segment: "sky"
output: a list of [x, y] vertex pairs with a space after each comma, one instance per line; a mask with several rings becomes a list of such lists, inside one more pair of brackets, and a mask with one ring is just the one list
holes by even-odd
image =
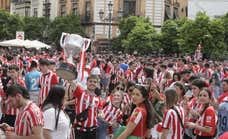
[[206, 12], [208, 16], [212, 17], [212, 18], [216, 16], [220, 16], [226, 14], [228, 11], [228, 0], [189, 0], [188, 3], [188, 16], [190, 19], [194, 19], [197, 13], [197, 12], [201, 11], [205, 11]]

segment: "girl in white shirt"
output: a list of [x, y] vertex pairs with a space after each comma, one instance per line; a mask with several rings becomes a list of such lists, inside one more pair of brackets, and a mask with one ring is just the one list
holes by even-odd
[[64, 101], [65, 91], [63, 87], [61, 86], [56, 85], [51, 88], [47, 97], [42, 107], [44, 118], [44, 135], [45, 139], [69, 139], [70, 135], [70, 128], [71, 130], [70, 120], [67, 114], [63, 111], [63, 107]]

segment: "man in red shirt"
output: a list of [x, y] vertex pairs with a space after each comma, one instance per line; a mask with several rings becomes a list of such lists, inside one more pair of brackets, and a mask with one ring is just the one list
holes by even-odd
[[48, 95], [48, 93], [51, 87], [57, 84], [58, 84], [58, 79], [56, 73], [55, 73], [49, 69], [50, 62], [46, 59], [40, 59], [39, 62], [40, 68], [40, 72], [41, 70], [42, 74], [39, 80], [40, 89], [39, 96], [39, 106], [41, 106]]
[[15, 127], [12, 127], [5, 123], [1, 124], [0, 127], [7, 131], [6, 136], [7, 139], [41, 139], [43, 138], [42, 131], [42, 127], [44, 123], [43, 119], [43, 115], [40, 109], [36, 104], [29, 100], [29, 94], [27, 90], [23, 87], [19, 85], [12, 85], [7, 89], [6, 93], [8, 97], [9, 103], [12, 107], [20, 109], [20, 110], [17, 116], [16, 115]]
[[99, 77], [95, 75], [90, 75], [87, 79], [87, 90], [83, 90], [81, 86], [79, 85], [77, 85], [75, 91], [74, 90], [75, 104], [75, 108], [76, 118], [74, 123], [75, 125], [75, 138], [78, 139], [91, 139], [96, 138], [97, 131], [97, 127], [98, 121], [97, 123], [98, 107], [99, 107], [101, 103], [101, 99], [95, 94], [95, 90], [98, 86], [99, 81]]
[[223, 102], [226, 97], [228, 97], [228, 78], [224, 79], [222, 83], [223, 89], [223, 93], [219, 96], [218, 101], [219, 104]]
[[[2, 119], [2, 122], [4, 122], [10, 125], [10, 126], [14, 126], [14, 122], [16, 117], [17, 111], [18, 111], [17, 108], [13, 108], [13, 107], [9, 105], [8, 100], [5, 94], [3, 97], [2, 106], [2, 108], [4, 115]], [[19, 67], [16, 65], [10, 65], [8, 69], [8, 73], [7, 74], [9, 75], [10, 79], [8, 82], [6, 86], [8, 87], [12, 85], [17, 85], [15, 84], [25, 87], [25, 83], [23, 79], [21, 77]]]

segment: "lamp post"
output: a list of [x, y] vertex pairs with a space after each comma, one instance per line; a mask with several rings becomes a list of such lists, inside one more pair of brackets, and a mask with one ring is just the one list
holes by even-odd
[[[120, 8], [119, 8], [117, 17], [113, 17], [113, 12], [112, 14], [113, 8], [113, 4], [111, 0], [110, 0], [108, 4], [107, 14], [108, 15], [104, 17], [105, 13], [103, 9], [100, 9], [98, 15], [99, 13], [100, 20], [103, 21], [104, 21], [104, 24], [107, 25], [108, 25], [108, 41], [109, 41], [108, 45], [110, 46], [112, 35], [111, 29], [112, 25], [112, 21], [118, 21], [123, 15], [123, 10]], [[105, 22], [106, 20], [107, 22], [106, 24]]]
[[111, 1], [109, 1], [108, 6], [109, 16], [108, 20], [109, 18], [109, 28], [108, 37], [109, 43], [110, 45], [111, 34], [111, 30], [112, 16], [112, 12], [111, 14], [113, 5]]

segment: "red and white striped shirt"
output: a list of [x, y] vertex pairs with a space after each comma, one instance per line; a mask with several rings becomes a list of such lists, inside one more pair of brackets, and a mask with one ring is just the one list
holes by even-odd
[[41, 106], [48, 95], [50, 88], [54, 85], [58, 83], [58, 79], [56, 74], [51, 71], [50, 71], [46, 74], [42, 74], [44, 75], [40, 76], [39, 82], [40, 86], [39, 99], [39, 106]]
[[122, 116], [123, 115], [121, 110], [110, 103], [108, 105], [104, 107], [102, 111], [103, 115], [102, 118], [103, 116], [104, 121], [106, 121], [106, 122], [111, 124], [111, 123], [115, 121], [120, 122], [121, 122]]
[[84, 90], [78, 85], [75, 90], [74, 94], [75, 98], [75, 110], [76, 114], [79, 114], [85, 110], [85, 109], [89, 108], [88, 111], [88, 116], [86, 120], [82, 122], [76, 120], [75, 118], [75, 123], [74, 121], [77, 130], [84, 131], [86, 131], [86, 128], [93, 128], [95, 129], [97, 125], [97, 114], [99, 106], [100, 106], [101, 100], [99, 97], [93, 96]]
[[211, 127], [212, 129], [213, 130], [209, 133], [203, 132], [195, 129], [194, 131], [197, 135], [202, 136], [214, 136], [216, 128], [217, 123], [217, 119], [216, 112], [212, 106], [210, 106], [207, 108], [206, 109], [202, 115], [198, 120], [197, 122], [198, 124], [199, 125], [203, 127], [208, 126], [206, 127]]
[[44, 125], [43, 114], [38, 106], [34, 103], [30, 101], [28, 103], [23, 110], [19, 112], [16, 118], [15, 123], [15, 131], [16, 135], [21, 136], [28, 136], [32, 135], [32, 128], [35, 127], [40, 126], [42, 127]]
[[[8, 102], [8, 99], [5, 100], [6, 109], [5, 114], [10, 115], [17, 115], [18, 111], [18, 109], [16, 108], [11, 107]], [[17, 84], [21, 86], [26, 88], [24, 80], [23, 80], [20, 78], [18, 78], [17, 81], [10, 80], [7, 85], [8, 87], [12, 85]]]
[[134, 81], [134, 75], [132, 71], [128, 69], [125, 73], [125, 78], [129, 81]]
[[128, 105], [129, 107], [132, 102], [132, 100], [130, 96], [128, 96], [130, 95], [124, 92], [123, 95], [123, 102], [124, 106]]
[[[183, 129], [181, 125], [181, 122], [178, 117], [177, 113], [173, 109], [169, 109], [165, 114], [163, 118], [162, 124], [162, 128], [164, 129], [168, 129], [169, 131], [168, 135], [167, 135], [166, 139], [182, 139], [183, 137]], [[182, 107], [180, 106], [175, 106], [175, 108], [178, 112], [182, 120], [182, 123], [184, 123], [184, 111]]]

